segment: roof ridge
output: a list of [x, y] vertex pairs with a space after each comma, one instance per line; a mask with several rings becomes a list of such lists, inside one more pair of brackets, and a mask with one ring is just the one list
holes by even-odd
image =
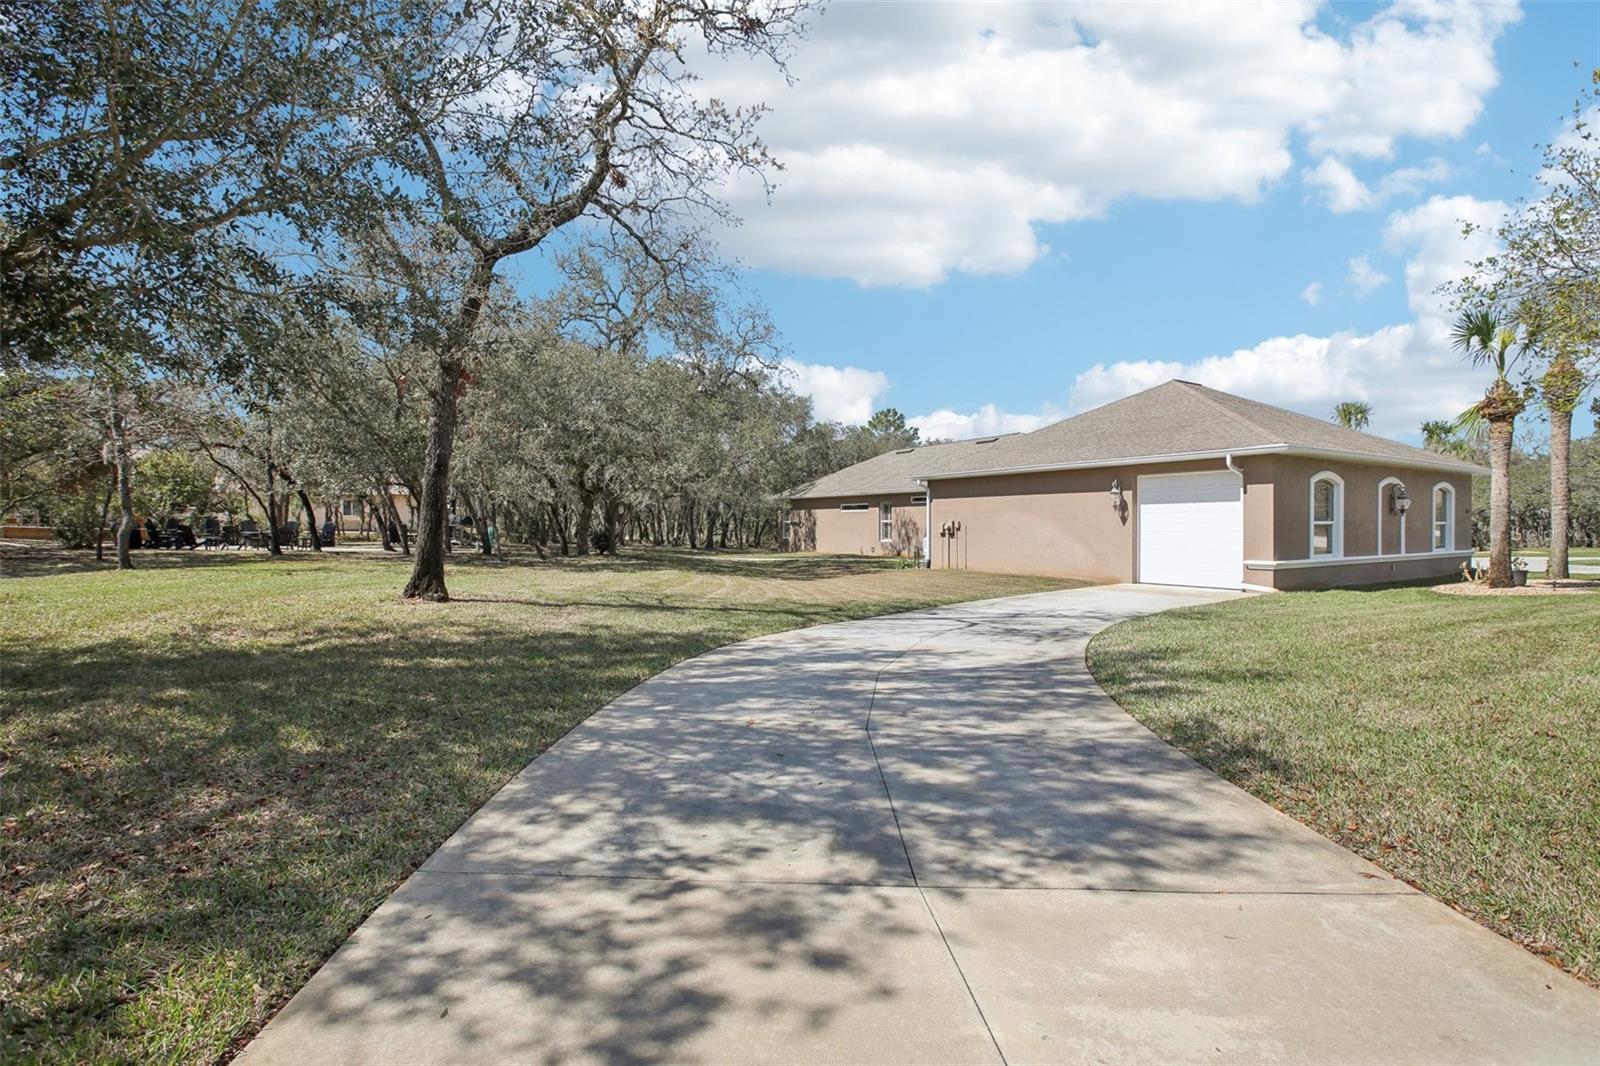
[[1275, 435], [1265, 427], [1214, 398], [1211, 393], [1218, 392], [1222, 395], [1230, 395], [1197, 383], [1178, 379], [1172, 379], [1174, 383], [1186, 386], [1205, 402], [1237, 423], [1248, 427], [1271, 438]]

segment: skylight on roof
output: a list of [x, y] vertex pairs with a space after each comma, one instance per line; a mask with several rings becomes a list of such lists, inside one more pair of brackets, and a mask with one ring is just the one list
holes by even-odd
[[999, 439], [998, 436], [989, 436], [991, 437], [979, 438], [972, 442], [975, 444], [984, 444], [991, 443]]

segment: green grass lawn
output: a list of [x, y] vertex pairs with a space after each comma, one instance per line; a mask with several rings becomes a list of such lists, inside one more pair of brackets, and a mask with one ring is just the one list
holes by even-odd
[[1223, 776], [1414, 885], [1594, 983], [1600, 975], [1600, 595], [1504, 598], [1446, 596], [1422, 588], [1393, 589], [1276, 594], [1137, 619], [1109, 628], [1089, 644], [1090, 669], [1112, 696], [1146, 725]]
[[454, 603], [422, 606], [399, 601], [406, 563], [379, 555], [269, 558], [228, 553], [142, 556], [137, 572], [115, 574], [80, 558], [8, 548], [0, 590], [0, 821], [6, 853], [0, 872], [0, 1059], [216, 1061], [247, 1038], [389, 892], [513, 773], [607, 700], [672, 663], [721, 644], [778, 630], [969, 599], [1066, 587], [1058, 580], [898, 568], [892, 562], [853, 558], [640, 551], [619, 558], [512, 564], [463, 561], [450, 574]]

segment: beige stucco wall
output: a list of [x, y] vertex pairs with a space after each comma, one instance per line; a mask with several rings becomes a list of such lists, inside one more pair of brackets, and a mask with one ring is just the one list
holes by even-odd
[[[891, 555], [919, 556], [923, 535], [925, 504], [911, 502], [916, 493], [827, 498], [792, 502], [790, 511], [789, 546], [791, 550], [836, 554]], [[886, 502], [893, 505], [893, 537], [888, 543], [880, 539], [880, 505]], [[842, 511], [843, 504], [868, 504], [866, 511]]]
[[[1137, 482], [1139, 475], [1225, 470], [1221, 460], [1172, 464], [1112, 467], [934, 481], [932, 487], [933, 565], [1018, 573], [1033, 573], [1111, 581], [1135, 581]], [[1245, 553], [1271, 551], [1272, 484], [1261, 466], [1240, 460], [1245, 482]], [[1114, 479], [1123, 487], [1125, 503], [1121, 513], [1112, 509], [1109, 491]], [[951, 521], [962, 525], [953, 539], [937, 535]]]
[[[1139, 475], [1225, 470], [1221, 460], [934, 480], [931, 486], [932, 566], [1070, 577], [1106, 581], [1135, 581]], [[1310, 558], [1310, 481], [1314, 474], [1330, 469], [1344, 480], [1343, 556], [1378, 555], [1379, 517], [1383, 512], [1382, 554], [1400, 554], [1400, 522], [1387, 512], [1387, 487], [1380, 507], [1380, 482], [1393, 476], [1406, 486], [1413, 502], [1406, 523], [1405, 548], [1408, 553], [1428, 552], [1431, 545], [1431, 493], [1441, 480], [1454, 486], [1456, 544], [1470, 548], [1470, 477], [1414, 468], [1275, 455], [1239, 457], [1234, 464], [1243, 471], [1244, 546], [1240, 582], [1262, 588], [1292, 589], [1405, 580], [1446, 575], [1460, 567], [1460, 557], [1387, 561], [1273, 570], [1246, 567], [1245, 562]], [[924, 509], [907, 495], [842, 498], [797, 502], [792, 510], [791, 547], [796, 550], [857, 554], [908, 553], [920, 541]], [[886, 499], [896, 504], [896, 544], [878, 542], [878, 505]], [[1113, 479], [1123, 487], [1125, 503], [1121, 513], [1112, 509], [1109, 492]], [[866, 512], [841, 512], [842, 503], [869, 503]], [[953, 537], [939, 534], [959, 522]]]
[[[1401, 525], [1398, 517], [1388, 512], [1388, 486], [1379, 487], [1388, 478], [1398, 478], [1411, 497], [1411, 508], [1405, 519], [1404, 548], [1406, 554], [1432, 553], [1432, 492], [1441, 481], [1454, 488], [1454, 551], [1470, 550], [1471, 476], [1410, 467], [1344, 463], [1299, 456], [1275, 456], [1267, 459], [1276, 493], [1289, 504], [1278, 509], [1274, 517], [1275, 555], [1246, 554], [1246, 559], [1310, 559], [1310, 481], [1324, 470], [1337, 474], [1344, 482], [1343, 557], [1401, 555]], [[1337, 565], [1269, 571], [1246, 569], [1247, 583], [1279, 589], [1298, 589], [1411, 580], [1448, 575], [1459, 569], [1462, 556], [1450, 556], [1448, 548], [1436, 558]], [[1380, 515], [1382, 523], [1381, 553], [1379, 541]]]

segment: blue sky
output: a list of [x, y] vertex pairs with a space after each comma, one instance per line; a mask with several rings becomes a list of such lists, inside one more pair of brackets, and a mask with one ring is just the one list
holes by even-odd
[[1462, 5], [1419, 2], [1392, 5], [980, 4], [834, 3], [790, 60], [793, 85], [749, 64], [704, 64], [707, 91], [734, 102], [767, 101], [764, 135], [786, 168], [769, 203], [750, 187], [733, 186], [728, 197], [746, 224], [724, 236], [725, 249], [748, 265], [747, 285], [768, 304], [792, 351], [794, 387], [813, 396], [819, 416], [862, 421], [876, 408], [896, 406], [934, 437], [1026, 429], [1179, 375], [1324, 417], [1339, 400], [1367, 400], [1377, 431], [1413, 440], [1420, 420], [1457, 414], [1486, 384], [1445, 342], [1449, 311], [1432, 291], [1488, 245], [1459, 239], [1463, 219], [1491, 226], [1531, 184], [1537, 144], [1555, 135], [1600, 57], [1600, 4]]

